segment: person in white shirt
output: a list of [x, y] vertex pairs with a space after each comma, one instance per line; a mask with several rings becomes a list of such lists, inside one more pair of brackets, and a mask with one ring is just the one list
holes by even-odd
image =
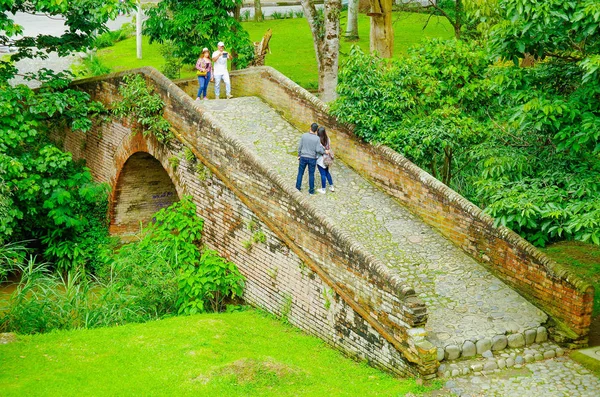
[[224, 44], [222, 41], [217, 44], [218, 50], [212, 53], [212, 59], [214, 63], [213, 68], [214, 81], [215, 99], [219, 99], [220, 95], [220, 83], [222, 79], [225, 83], [226, 91], [226, 95], [227, 99], [232, 98], [231, 91], [231, 87], [229, 74], [227, 68], [227, 63], [228, 59], [232, 59], [232, 55], [225, 51]]

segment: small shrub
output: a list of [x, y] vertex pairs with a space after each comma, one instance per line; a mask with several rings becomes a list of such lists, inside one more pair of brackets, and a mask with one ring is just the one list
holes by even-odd
[[165, 62], [161, 70], [162, 73], [167, 77], [171, 79], [176, 79], [180, 78], [181, 73], [181, 69], [183, 65], [183, 60], [175, 55], [175, 46], [170, 43], [166, 43], [160, 47], [160, 52]]
[[295, 11], [294, 12], [294, 16], [297, 18], [304, 18], [304, 12], [301, 10], [297, 10]]
[[178, 167], [180, 163], [180, 159], [176, 156], [173, 156], [168, 159], [169, 163], [173, 169], [173, 170], [177, 170]]
[[83, 64], [84, 68], [88, 71], [89, 75], [98, 76], [108, 74], [111, 72], [111, 69], [102, 63], [99, 57], [93, 55], [88, 57], [83, 60]]
[[184, 158], [189, 162], [194, 162], [197, 160], [194, 153], [193, 152], [190, 148], [186, 147], [184, 150]]
[[219, 312], [224, 310], [226, 299], [239, 297], [243, 294], [244, 279], [235, 264], [219, 256], [216, 251], [205, 249], [202, 254], [198, 266], [188, 265], [184, 270], [179, 282], [180, 292], [180, 297], [178, 301], [179, 313], [192, 314], [207, 311]]
[[281, 313], [280, 320], [285, 324], [289, 324], [289, 317], [293, 303], [293, 298], [291, 294], [285, 294], [284, 298], [285, 298], [281, 311]]
[[196, 171], [198, 178], [200, 181], [204, 181], [211, 177], [212, 174], [209, 168], [204, 165], [203, 163], [199, 162], [196, 165]]
[[240, 17], [240, 19], [242, 22], [249, 21], [250, 17], [250, 11], [248, 10], [244, 10], [246, 11], [241, 12]]
[[271, 14], [272, 19], [285, 19], [285, 14], [276, 11]]
[[113, 107], [113, 114], [117, 117], [129, 117], [138, 124], [133, 129], [140, 130], [145, 136], [148, 134], [153, 134], [159, 142], [165, 143], [169, 141], [173, 136], [170, 129], [170, 123], [162, 117], [164, 103], [159, 94], [154, 94], [152, 89], [148, 87], [142, 75], [138, 74], [131, 74], [124, 76], [123, 82], [119, 87], [119, 93], [122, 97], [122, 100], [115, 103]]

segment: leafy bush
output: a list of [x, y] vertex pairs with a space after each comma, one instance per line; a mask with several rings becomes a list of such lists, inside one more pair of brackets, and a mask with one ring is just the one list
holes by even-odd
[[219, 312], [226, 309], [225, 300], [231, 298], [241, 297], [244, 285], [243, 278], [236, 266], [218, 255], [216, 251], [205, 249], [202, 253], [198, 265], [194, 266], [186, 266], [183, 270], [179, 282], [180, 296], [177, 303], [179, 313], [191, 314], [208, 311]]
[[[480, 206], [496, 219], [496, 223], [508, 226], [538, 246], [561, 239], [573, 239], [600, 244], [600, 96], [600, 78], [590, 79], [587, 65], [576, 49], [528, 68], [521, 68], [493, 62], [488, 50], [474, 43], [432, 40], [410, 51], [407, 58], [389, 61], [367, 55], [354, 48], [340, 71], [338, 89], [339, 99], [332, 104], [332, 110], [342, 121], [354, 123], [356, 134], [367, 141], [383, 143], [402, 153], [418, 165]], [[501, 47], [496, 36], [495, 53], [506, 52], [508, 47]], [[511, 35], [503, 41], [516, 39]], [[588, 50], [596, 47], [586, 43]]]
[[[4, 182], [0, 188], [8, 193], [0, 200], [4, 217], [0, 219], [0, 241], [13, 241], [34, 240], [41, 241], [41, 251], [62, 270], [66, 271], [88, 263], [94, 252], [95, 242], [90, 240], [91, 236], [105, 225], [108, 186], [93, 181], [90, 171], [79, 162], [74, 161], [71, 154], [63, 152], [48, 137], [53, 131], [68, 128], [85, 131], [89, 130], [94, 116], [105, 110], [100, 104], [89, 101], [89, 94], [68, 88], [69, 80], [67, 74], [56, 74], [46, 71], [39, 77], [45, 84], [36, 92], [22, 85], [16, 87], [4, 86], [0, 90], [0, 103], [4, 116], [0, 120], [0, 173]], [[90, 255], [86, 259], [82, 252], [86, 252]]]
[[203, 1], [201, 8], [196, 0], [163, 0], [155, 7], [148, 10], [146, 14], [148, 18], [144, 24], [144, 34], [150, 37], [150, 43], [157, 42], [161, 44], [172, 43], [174, 57], [180, 58], [187, 64], [195, 63], [203, 47], [214, 48], [218, 41], [225, 42], [229, 51], [237, 53], [237, 57], [233, 59], [233, 63], [239, 68], [244, 68], [250, 63], [254, 56], [253, 46], [248, 34], [237, 20], [233, 17], [236, 7], [242, 4], [242, 0], [235, 0], [223, 2], [215, 0]]
[[93, 76], [99, 76], [111, 73], [111, 69], [102, 63], [99, 57], [95, 56], [89, 56], [82, 61], [89, 74]]
[[157, 316], [168, 314], [177, 309], [178, 313], [190, 314], [207, 311], [220, 311], [225, 308], [224, 299], [241, 296], [243, 285], [243, 278], [234, 264], [219, 257], [215, 251], [199, 249], [203, 226], [203, 220], [196, 215], [196, 208], [190, 197], [184, 197], [182, 200], [156, 213], [153, 222], [145, 228], [139, 241], [123, 246], [116, 255], [107, 261], [116, 277], [131, 294], [137, 296], [137, 302], [148, 309], [154, 310]]
[[119, 87], [119, 93], [123, 99], [113, 104], [113, 114], [117, 117], [128, 117], [135, 123], [134, 128], [142, 131], [143, 135], [152, 134], [161, 142], [165, 143], [172, 138], [169, 122], [162, 117], [164, 103], [159, 95], [154, 93], [152, 89], [148, 87], [143, 76], [139, 74], [130, 74], [123, 77], [123, 82]]
[[113, 31], [108, 31], [101, 34], [96, 37], [94, 41], [94, 47], [98, 49], [109, 47], [120, 41], [124, 40], [134, 35], [135, 31], [133, 24], [129, 23], [124, 23], [120, 29]]
[[175, 55], [174, 46], [170, 43], [166, 43], [161, 46], [160, 51], [165, 61], [165, 63], [162, 68], [161, 71], [165, 76], [171, 79], [175, 79], [180, 78], [180, 72], [183, 65], [181, 58], [180, 58]]

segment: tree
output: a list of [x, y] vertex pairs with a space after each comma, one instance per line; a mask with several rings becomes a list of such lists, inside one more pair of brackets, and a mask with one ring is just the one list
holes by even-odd
[[393, 0], [371, 0], [371, 11], [367, 14], [371, 17], [370, 30], [370, 50], [372, 53], [376, 52], [381, 57], [386, 58], [390, 58], [393, 56], [394, 34], [392, 23], [392, 10]]
[[334, 100], [336, 97], [337, 78], [339, 61], [339, 45], [341, 0], [326, 0], [324, 4], [324, 11], [322, 14], [317, 11], [314, 4], [314, 0], [301, 0], [302, 6], [305, 14], [312, 34], [319, 74], [319, 91], [321, 100], [328, 102]]
[[349, 0], [348, 5], [348, 11], [347, 26], [346, 30], [345, 35], [346, 40], [351, 41], [356, 41], [359, 39], [358, 30], [358, 20], [359, 4], [359, 0]]
[[264, 19], [262, 12], [260, 0], [254, 0], [254, 11], [255, 9], [254, 17], [254, 21], [257, 22], [262, 22]]
[[[13, 87], [8, 83], [18, 72], [12, 63], [17, 60], [37, 56], [44, 58], [47, 52], [55, 51], [61, 56], [90, 48], [97, 32], [107, 32], [106, 21], [134, 7], [133, 1], [121, 3], [117, 0], [98, 1], [86, 0], [71, 2], [55, 0], [1, 2], [0, 8], [3, 12], [0, 16], [0, 44], [9, 44], [18, 50], [10, 58], [0, 58], [0, 178], [8, 194], [3, 198], [4, 215], [0, 221], [0, 240], [8, 241], [36, 239], [36, 245], [50, 261], [63, 270], [88, 263], [94, 258], [98, 240], [107, 234], [106, 216], [107, 196], [106, 186], [94, 183], [89, 170], [57, 147], [50, 138], [53, 129], [69, 128], [85, 131], [92, 126], [91, 118], [104, 110], [100, 104], [91, 102], [88, 94], [68, 88], [73, 75], [44, 69], [26, 73], [24, 78], [41, 82], [41, 87], [35, 91], [24, 85]], [[60, 36], [39, 35], [22, 37], [22, 28], [7, 16], [18, 12], [46, 15], [51, 18], [63, 16], [67, 30]]]
[[[14, 61], [35, 56], [45, 57], [45, 52], [55, 51], [61, 56], [77, 51], [90, 48], [96, 35], [107, 31], [106, 22], [117, 17], [120, 12], [125, 12], [133, 9], [135, 5], [133, 0], [129, 0], [122, 3], [117, 0], [109, 0], [102, 2], [92, 0], [68, 1], [58, 0], [15, 1], [0, 1], [0, 33], [0, 45], [17, 48], [17, 52], [10, 57]], [[29, 36], [19, 37], [23, 32], [22, 27], [16, 24], [7, 16], [18, 12], [42, 15], [49, 17], [61, 17], [65, 19], [66, 30], [60, 37], [42, 34], [35, 37]], [[3, 70], [8, 70], [6, 67], [8, 62], [2, 61]]]
[[148, 18], [144, 24], [144, 33], [150, 37], [150, 42], [171, 43], [175, 56], [182, 59], [186, 63], [195, 63], [203, 47], [215, 49], [218, 41], [223, 41], [235, 56], [236, 65], [244, 68], [253, 58], [253, 47], [248, 35], [234, 15], [241, 4], [241, 0], [207, 0], [200, 2], [196, 0], [163, 0], [155, 7], [148, 10]]

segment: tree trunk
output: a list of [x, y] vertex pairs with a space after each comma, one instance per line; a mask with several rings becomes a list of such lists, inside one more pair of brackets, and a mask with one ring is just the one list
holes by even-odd
[[462, 0], [455, 0], [455, 25], [454, 23], [455, 37], [456, 39], [460, 39], [462, 24], [462, 15], [464, 11], [463, 8]]
[[326, 0], [324, 6], [324, 17], [325, 33], [322, 54], [324, 58], [321, 63], [322, 67], [323, 83], [321, 91], [321, 99], [325, 102], [329, 102], [337, 98], [337, 94], [336, 90], [338, 79], [339, 53], [340, 19], [341, 7], [341, 0]]
[[336, 92], [338, 68], [339, 48], [339, 35], [340, 27], [339, 20], [341, 8], [341, 0], [326, 0], [324, 6], [324, 14], [323, 19], [315, 9], [314, 0], [301, 0], [302, 7], [310, 28], [313, 37], [313, 41], [319, 74], [319, 91], [321, 100], [327, 102], [336, 98]]
[[358, 14], [359, 0], [349, 0], [348, 5], [348, 12], [347, 25], [345, 34], [345, 38], [349, 41], [355, 41], [359, 39], [358, 30]]
[[370, 6], [371, 0], [358, 0], [358, 9], [359, 13], [367, 14], [370, 10], [371, 4]]
[[254, 21], [257, 22], [261, 22], [264, 20], [262, 12], [260, 0], [254, 0]]
[[394, 39], [392, 21], [392, 0], [372, 0], [371, 5], [371, 11], [368, 15], [371, 17], [370, 30], [370, 52], [377, 52], [380, 57], [385, 58], [391, 58], [393, 54], [393, 47]]

